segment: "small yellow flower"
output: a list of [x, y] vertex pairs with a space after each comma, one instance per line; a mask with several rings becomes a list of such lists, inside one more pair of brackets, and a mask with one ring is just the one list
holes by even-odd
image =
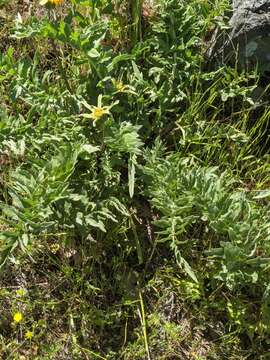
[[48, 5], [46, 4], [56, 5], [56, 6], [61, 4], [65, 1], [63, 0], [41, 0], [40, 3], [40, 5]]
[[31, 340], [33, 337], [34, 333], [33, 332], [28, 330], [25, 334], [25, 339]]
[[16, 291], [16, 295], [22, 297], [26, 295], [26, 290], [22, 288], [21, 288]]
[[22, 313], [20, 312], [16, 312], [13, 317], [14, 322], [18, 323], [22, 321], [23, 317]]
[[115, 80], [114, 79], [113, 84], [115, 88], [118, 92], [122, 92], [126, 89], [126, 85], [124, 85], [122, 81]]
[[136, 92], [135, 92], [133, 87], [129, 85], [125, 85], [121, 80], [112, 79], [112, 82], [114, 87], [116, 91], [114, 92], [119, 93], [129, 93], [135, 95], [136, 95]]
[[50, 249], [53, 254], [56, 254], [60, 248], [60, 245], [56, 243], [50, 245]]

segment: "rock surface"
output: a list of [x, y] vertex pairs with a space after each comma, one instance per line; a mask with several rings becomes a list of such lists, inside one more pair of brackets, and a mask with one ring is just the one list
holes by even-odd
[[244, 67], [249, 69], [254, 68], [258, 65], [258, 68], [260, 72], [270, 71], [270, 0], [233, 0], [233, 14], [230, 23], [230, 28], [223, 38], [222, 35], [216, 42], [215, 39], [210, 52], [210, 56], [219, 57], [217, 58], [223, 62], [237, 62], [240, 67]]

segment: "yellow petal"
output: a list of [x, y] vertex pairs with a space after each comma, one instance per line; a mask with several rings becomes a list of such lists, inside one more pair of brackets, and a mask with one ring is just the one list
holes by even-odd
[[33, 333], [33, 332], [28, 330], [25, 334], [25, 338], [31, 340], [32, 339], [34, 334]]
[[22, 321], [23, 317], [22, 313], [18, 312], [16, 312], [13, 317], [13, 320], [18, 323]]

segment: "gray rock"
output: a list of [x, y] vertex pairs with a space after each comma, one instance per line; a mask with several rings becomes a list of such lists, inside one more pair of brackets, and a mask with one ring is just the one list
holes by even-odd
[[240, 67], [244, 67], [249, 69], [258, 66], [259, 72], [270, 71], [270, 0], [233, 0], [233, 14], [230, 23], [230, 29], [223, 37], [219, 37], [219, 40], [215, 39], [208, 54], [216, 56], [224, 62], [233, 61], [237, 63]]

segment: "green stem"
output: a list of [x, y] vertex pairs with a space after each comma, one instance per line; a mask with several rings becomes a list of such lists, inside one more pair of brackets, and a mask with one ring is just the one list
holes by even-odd
[[[64, 69], [63, 66], [61, 58], [61, 54], [59, 50], [56, 45], [55, 39], [52, 39], [52, 45], [54, 53], [54, 55], [57, 59], [60, 72], [62, 78], [66, 86], [66, 87], [70, 93], [73, 93]], [[57, 22], [57, 16], [55, 12], [53, 12], [53, 21]], [[49, 9], [49, 19], [51, 14], [50, 10]]]
[[147, 354], [147, 359], [150, 360], [151, 360], [150, 352], [149, 348], [147, 332], [147, 326], [146, 322], [145, 311], [143, 299], [142, 294], [140, 289], [139, 291], [139, 295], [141, 311], [141, 320], [143, 332], [144, 341], [145, 345], [145, 349]]
[[142, 39], [142, 28], [141, 24], [142, 20], [142, 10], [143, 0], [130, 0], [131, 17], [132, 21], [131, 30], [131, 42], [132, 46], [136, 45], [136, 43]]

